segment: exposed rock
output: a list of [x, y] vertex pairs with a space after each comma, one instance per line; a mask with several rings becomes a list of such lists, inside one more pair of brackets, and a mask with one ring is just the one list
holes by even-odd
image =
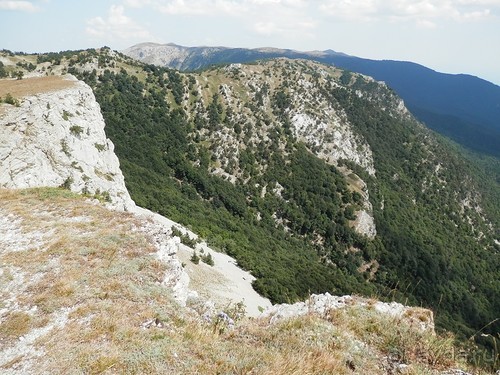
[[[196, 48], [184, 47], [169, 43], [170, 44], [142, 43], [141, 44], [135, 45], [123, 51], [123, 53], [145, 63], [158, 65], [161, 66], [171, 66], [177, 69], [185, 67], [186, 62], [193, 53]], [[210, 47], [206, 47], [202, 53], [203, 58], [205, 59], [212, 53], [221, 50], [225, 48]]]
[[350, 295], [340, 296], [333, 296], [328, 293], [318, 295], [314, 294], [306, 301], [293, 304], [285, 304], [275, 305], [263, 312], [262, 317], [269, 317], [271, 324], [282, 320], [309, 314], [315, 314], [326, 318], [332, 310], [343, 308], [350, 306], [357, 306], [371, 308], [381, 313], [397, 318], [406, 319], [420, 329], [434, 331], [434, 320], [432, 311], [427, 309], [415, 307], [409, 307], [395, 302], [387, 303]]
[[104, 198], [116, 209], [127, 210], [134, 206], [125, 186], [118, 159], [114, 153], [114, 146], [104, 133], [105, 124], [98, 104], [90, 87], [71, 76], [65, 76], [74, 83], [67, 88], [35, 94], [22, 99], [19, 107], [11, 106], [0, 116], [0, 187], [9, 188], [22, 188], [48, 186], [56, 187], [64, 185], [73, 191], [86, 193]]
[[252, 288], [252, 282], [256, 279], [250, 273], [239, 268], [235, 259], [227, 255], [214, 251], [204, 241], [195, 246], [198, 253], [210, 253], [214, 261], [214, 266], [209, 266], [205, 264], [193, 265], [190, 259], [193, 249], [181, 244], [179, 237], [172, 237], [172, 226], [191, 238], [195, 240], [198, 236], [174, 221], [145, 209], [136, 206], [132, 211], [137, 215], [146, 219], [139, 229], [148, 233], [158, 250], [157, 257], [169, 266], [162, 283], [171, 289], [175, 298], [181, 305], [186, 306], [197, 312], [201, 316], [214, 316], [218, 310], [240, 302], [245, 304], [246, 315], [254, 317], [260, 315], [260, 309], [270, 307], [271, 303], [268, 299], [261, 296]]
[[363, 234], [372, 239], [376, 237], [376, 228], [373, 216], [369, 214], [366, 210], [362, 210], [357, 213], [357, 217], [356, 219], [354, 228], [355, 228], [357, 232]]
[[302, 94], [295, 99], [299, 110], [293, 110], [291, 116], [291, 122], [295, 136], [299, 139], [304, 141], [321, 158], [329, 162], [336, 162], [341, 159], [349, 160], [363, 167], [369, 174], [374, 175], [375, 171], [372, 153], [369, 145], [365, 140], [355, 136], [348, 121], [331, 108], [327, 108], [313, 116], [305, 112], [304, 104], [313, 103], [313, 99]]
[[[177, 237], [173, 237], [170, 227], [156, 218], [156, 216], [161, 216], [151, 212], [148, 218], [144, 221], [140, 230], [148, 233], [157, 250], [157, 256], [163, 263], [167, 264], [168, 268], [163, 279], [162, 284], [168, 287], [172, 290], [174, 298], [184, 307], [188, 298], [192, 294], [188, 288], [189, 282], [189, 276], [184, 270], [177, 256], [178, 248], [181, 240]], [[141, 215], [144, 216], [144, 210]]]

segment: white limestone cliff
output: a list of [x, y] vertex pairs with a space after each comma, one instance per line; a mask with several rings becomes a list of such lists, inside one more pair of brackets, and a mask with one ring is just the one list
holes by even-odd
[[106, 198], [113, 207], [122, 210], [129, 210], [134, 204], [125, 186], [118, 159], [114, 153], [114, 145], [106, 136], [104, 130], [105, 124], [98, 104], [90, 87], [72, 76], [68, 75], [63, 78], [73, 82], [69, 87], [30, 95], [20, 99], [20, 106], [7, 106], [0, 115], [0, 188], [24, 188], [46, 186], [65, 186], [76, 192], [82, 192]]

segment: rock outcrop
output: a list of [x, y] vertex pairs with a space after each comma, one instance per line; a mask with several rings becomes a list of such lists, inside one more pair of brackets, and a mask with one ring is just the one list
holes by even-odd
[[269, 317], [272, 323], [285, 319], [302, 316], [308, 314], [315, 314], [321, 317], [328, 317], [331, 311], [349, 306], [356, 306], [373, 309], [381, 314], [385, 314], [400, 319], [405, 319], [417, 328], [434, 332], [434, 323], [433, 312], [427, 309], [415, 307], [408, 307], [396, 302], [387, 303], [375, 300], [348, 295], [342, 296], [333, 296], [328, 293], [318, 295], [314, 294], [306, 301], [293, 304], [285, 304], [275, 305], [263, 312], [262, 317]]
[[114, 153], [114, 145], [106, 136], [104, 130], [105, 124], [98, 104], [90, 87], [72, 76], [68, 75], [63, 78], [72, 82], [67, 88], [52, 90], [49, 85], [44, 92], [29, 95], [19, 100], [19, 106], [8, 106], [0, 116], [0, 187], [7, 188], [51, 187], [64, 186], [76, 192], [84, 193], [104, 199], [115, 208], [128, 211], [134, 205], [125, 186], [118, 159]]

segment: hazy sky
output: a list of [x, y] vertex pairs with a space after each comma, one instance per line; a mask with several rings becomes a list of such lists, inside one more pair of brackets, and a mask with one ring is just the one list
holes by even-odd
[[174, 43], [188, 46], [275, 47], [303, 50], [321, 50], [330, 49], [365, 58], [414, 61], [441, 72], [472, 74], [500, 85], [500, 0], [231, 0], [0, 0], [0, 48], [28, 52], [44, 52], [107, 46], [119, 50], [140, 42]]

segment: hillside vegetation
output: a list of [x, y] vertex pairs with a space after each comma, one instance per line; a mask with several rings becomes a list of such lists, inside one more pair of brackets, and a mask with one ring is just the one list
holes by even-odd
[[[464, 339], [473, 336], [491, 345], [491, 336], [499, 332], [498, 315], [500, 308], [499, 251], [498, 236], [500, 203], [498, 182], [420, 124], [406, 111], [399, 98], [387, 87], [366, 77], [308, 61], [274, 60], [247, 65], [231, 65], [188, 74], [135, 62], [106, 49], [39, 56], [37, 61], [51, 69], [59, 67], [76, 75], [92, 86], [107, 124], [106, 131], [114, 143], [132, 198], [139, 204], [189, 226], [214, 246], [236, 258], [239, 264], [256, 276], [255, 289], [275, 302], [292, 302], [314, 293], [329, 291], [334, 294], [355, 293], [430, 307], [436, 312], [438, 327], [454, 330]], [[362, 234], [356, 224], [362, 211], [375, 218], [375, 237]]]
[[320, 62], [373, 77], [377, 80], [385, 82], [401, 96], [412, 113], [429, 127], [470, 149], [483, 154], [500, 157], [500, 91], [499, 86], [474, 76], [463, 74], [451, 74], [441, 73], [412, 62], [385, 60], [372, 60], [348, 55], [330, 50], [306, 52], [285, 49], [269, 48], [252, 49], [217, 47], [187, 47], [171, 44], [141, 43], [126, 49], [124, 53], [143, 62], [186, 71], [204, 69], [212, 65], [234, 63], [246, 63], [257, 60], [284, 57], [294, 59], [306, 59]]

